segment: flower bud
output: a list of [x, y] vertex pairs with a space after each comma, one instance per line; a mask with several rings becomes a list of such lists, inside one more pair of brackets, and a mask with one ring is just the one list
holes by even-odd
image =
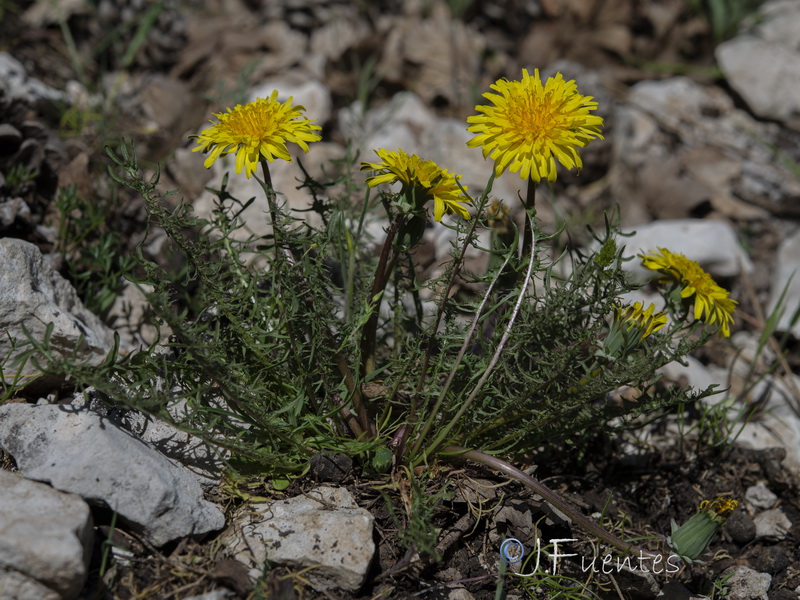
[[666, 539], [676, 555], [687, 562], [691, 563], [704, 554], [712, 539], [738, 504], [738, 501], [726, 498], [719, 497], [711, 501], [705, 500], [700, 504], [698, 512], [680, 527], [672, 520], [672, 534]]

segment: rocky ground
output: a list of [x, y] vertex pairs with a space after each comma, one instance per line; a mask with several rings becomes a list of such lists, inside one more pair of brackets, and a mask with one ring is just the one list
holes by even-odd
[[[800, 377], [800, 323], [791, 319], [800, 302], [800, 278], [792, 276], [800, 260], [800, 44], [800, 5], [794, 0], [770, 0], [749, 21], [733, 22], [735, 1], [715, 24], [683, 0], [502, 0], [498, 2], [404, 2], [172, 0], [156, 3], [100, 0], [95, 4], [44, 1], [0, 4], [0, 358], [19, 353], [8, 340], [50, 336], [55, 351], [101, 361], [118, 331], [124, 350], [155, 341], [143, 298], [133, 286], [89, 303], [83, 292], [104, 282], [101, 268], [86, 279], [77, 278], [75, 249], [63, 234], [59, 190], [70, 185], [102, 208], [100, 219], [115, 242], [97, 254], [116, 267], [141, 238], [147, 221], [142, 200], [109, 187], [103, 145], [132, 137], [144, 164], [162, 163], [163, 188], [177, 188], [201, 216], [211, 211], [208, 191], [224, 174], [219, 164], [207, 172], [187, 135], [200, 131], [213, 112], [276, 89], [295, 98], [323, 128], [324, 141], [314, 145], [303, 163], [313, 175], [350, 152], [382, 147], [416, 152], [462, 175], [471, 192], [479, 193], [490, 172], [480, 153], [466, 148], [465, 120], [491, 82], [538, 66], [546, 76], [559, 71], [598, 101], [606, 139], [586, 148], [581, 175], [563, 173], [538, 212], [547, 230], [564, 223], [572, 245], [588, 243], [585, 226], [602, 223], [602, 212], [618, 204], [623, 226], [637, 234], [628, 241], [629, 254], [663, 245], [699, 261], [740, 303], [732, 336], [666, 372], [673, 381], [730, 388], [731, 414], [750, 415], [728, 426], [703, 421], [703, 411], [687, 415], [683, 436], [672, 419], [644, 429], [638, 437], [591, 442], [580, 456], [554, 446], [530, 456], [537, 477], [622, 535], [668, 535], [670, 521], [690, 518], [700, 501], [723, 493], [741, 500], [704, 562], [666, 573], [601, 568], [591, 539], [523, 488], [477, 468], [453, 463], [430, 481], [430, 495], [445, 478], [456, 482], [434, 516], [440, 562], [416, 560], [398, 541], [397, 523], [374, 481], [346, 456], [317, 456], [308, 475], [279, 493], [266, 481], [237, 482], [223, 476], [221, 457], [189, 436], [129, 411], [114, 410], [58, 381], [38, 379], [0, 406], [0, 598], [498, 598], [498, 580], [509, 598], [597, 593], [603, 597], [785, 599], [799, 597]], [[532, 553], [538, 540], [572, 539], [556, 577], [498, 577], [500, 543], [512, 535]], [[308, 190], [296, 190], [297, 164], [275, 165], [273, 181], [295, 208], [309, 206]], [[496, 182], [492, 193], [513, 202], [522, 186], [510, 173]], [[432, 265], [449, 247], [445, 233], [434, 229], [426, 246]], [[253, 180], [231, 177], [230, 192], [242, 198], [261, 195]], [[249, 208], [248, 225], [259, 234], [265, 208], [256, 202]], [[763, 350], [758, 341], [768, 323], [776, 328]], [[770, 322], [784, 290], [786, 311]], [[154, 243], [146, 248], [153, 260], [165, 260]], [[567, 578], [589, 585], [572, 589]]]

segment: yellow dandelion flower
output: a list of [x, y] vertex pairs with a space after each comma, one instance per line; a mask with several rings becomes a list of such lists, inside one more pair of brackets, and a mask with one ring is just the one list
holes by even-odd
[[694, 318], [698, 320], [702, 319], [709, 324], [719, 323], [720, 330], [725, 337], [730, 337], [730, 325], [733, 321], [733, 316], [737, 302], [729, 298], [729, 292], [718, 285], [708, 273], [696, 262], [679, 253], [673, 253], [663, 248], [659, 248], [658, 253], [644, 254], [640, 255], [643, 266], [651, 270], [658, 271], [670, 276], [682, 286], [681, 297], [685, 299], [694, 297]]
[[284, 103], [278, 101], [278, 91], [274, 90], [269, 99], [259, 98], [245, 105], [236, 105], [233, 109], [228, 108], [226, 113], [214, 113], [219, 122], [205, 129], [198, 135], [188, 136], [197, 140], [198, 146], [192, 150], [210, 152], [203, 165], [208, 169], [219, 158], [231, 153], [236, 153], [236, 173], [241, 173], [244, 168], [247, 179], [251, 177], [257, 168], [261, 157], [271, 162], [278, 158], [291, 162], [292, 158], [289, 154], [286, 144], [290, 142], [296, 143], [304, 152], [308, 152], [308, 143], [321, 140], [321, 136], [314, 131], [322, 129], [303, 116], [304, 107], [300, 105], [293, 106], [291, 97]]
[[627, 331], [629, 331], [635, 328], [641, 332], [640, 340], [645, 338], [662, 328], [667, 322], [667, 316], [661, 311], [655, 312], [655, 306], [651, 303], [645, 311], [643, 303], [637, 301], [631, 305], [623, 306], [619, 305], [615, 307], [615, 323], [625, 326]]
[[578, 151], [593, 139], [603, 139], [600, 130], [604, 119], [590, 113], [598, 107], [593, 97], [579, 94], [574, 80], [565, 81], [560, 73], [548, 79], [543, 85], [537, 68], [532, 76], [524, 68], [522, 81], [499, 80], [490, 86], [496, 93], [488, 92], [482, 95], [494, 105], [476, 105], [476, 110], [482, 114], [468, 117], [468, 131], [477, 135], [468, 142], [468, 147], [482, 147], [483, 155], [495, 161], [495, 173], [498, 177], [507, 169], [520, 175], [521, 179], [539, 182], [543, 177], [552, 182], [556, 180], [556, 160], [568, 169], [582, 169], [582, 161]]
[[431, 198], [434, 202], [434, 220], [440, 221], [445, 212], [451, 212], [467, 220], [471, 217], [466, 207], [468, 201], [457, 181], [461, 178], [438, 166], [434, 161], [423, 159], [416, 155], [410, 155], [401, 150], [393, 151], [380, 149], [374, 151], [382, 161], [377, 163], [361, 162], [361, 170], [373, 170], [376, 174], [365, 179], [370, 188], [385, 183], [401, 182], [405, 193], [414, 197], [420, 207]]

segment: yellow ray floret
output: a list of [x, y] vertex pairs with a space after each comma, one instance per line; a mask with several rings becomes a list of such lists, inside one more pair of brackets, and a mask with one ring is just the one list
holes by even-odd
[[722, 334], [726, 337], [730, 336], [730, 326], [733, 321], [733, 314], [737, 306], [737, 302], [729, 298], [729, 292], [718, 285], [708, 273], [696, 262], [679, 253], [673, 253], [663, 248], [658, 248], [658, 252], [640, 255], [643, 266], [649, 269], [660, 272], [673, 278], [682, 287], [680, 295], [684, 299], [694, 298], [694, 319], [702, 320], [711, 325], [718, 323]]
[[468, 131], [477, 135], [468, 142], [468, 147], [482, 147], [483, 155], [495, 161], [495, 173], [498, 177], [507, 169], [520, 175], [521, 179], [539, 182], [543, 177], [551, 182], [556, 180], [556, 160], [568, 169], [582, 169], [582, 161], [577, 149], [584, 147], [593, 139], [602, 139], [601, 130], [603, 119], [590, 113], [598, 107], [593, 98], [579, 94], [574, 80], [565, 81], [560, 73], [542, 82], [537, 68], [532, 76], [524, 68], [522, 81], [499, 80], [490, 86], [493, 91], [482, 95], [493, 104], [475, 106], [479, 114], [468, 118]]
[[291, 162], [291, 157], [286, 146], [288, 142], [296, 143], [304, 152], [308, 152], [308, 143], [318, 141], [322, 138], [315, 131], [322, 129], [303, 116], [304, 107], [300, 105], [293, 106], [291, 97], [285, 102], [278, 102], [278, 91], [274, 90], [269, 99], [259, 98], [245, 105], [238, 105], [224, 113], [214, 113], [219, 122], [205, 129], [200, 134], [189, 137], [197, 140], [198, 146], [192, 150], [210, 152], [204, 164], [207, 169], [219, 158], [231, 153], [236, 154], [236, 173], [241, 173], [243, 168], [248, 179], [255, 171], [261, 158], [271, 162], [277, 158]]
[[633, 304], [624, 306], [619, 305], [615, 307], [615, 321], [625, 326], [628, 331], [635, 328], [642, 333], [639, 339], [643, 339], [662, 328], [667, 322], [667, 317], [662, 311], [655, 311], [655, 306], [651, 303], [647, 309], [644, 309], [643, 303], [637, 301]]
[[471, 218], [467, 208], [469, 201], [465, 195], [458, 183], [459, 177], [438, 166], [434, 161], [424, 159], [416, 155], [410, 155], [402, 150], [393, 151], [379, 149], [374, 151], [382, 161], [377, 163], [361, 162], [361, 170], [370, 170], [376, 173], [365, 180], [371, 188], [384, 183], [401, 182], [405, 194], [413, 194], [420, 206], [430, 199], [434, 200], [434, 220], [440, 221], [445, 212], [451, 212], [465, 219]]

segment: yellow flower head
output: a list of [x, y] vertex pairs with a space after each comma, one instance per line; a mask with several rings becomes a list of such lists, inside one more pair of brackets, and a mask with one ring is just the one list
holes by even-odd
[[552, 182], [556, 180], [556, 160], [569, 169], [582, 169], [582, 161], [577, 151], [596, 138], [603, 139], [600, 130], [604, 119], [590, 113], [598, 107], [592, 97], [579, 94], [574, 80], [565, 81], [560, 73], [548, 79], [543, 85], [537, 68], [532, 77], [524, 68], [522, 81], [499, 80], [490, 86], [496, 93], [488, 92], [482, 95], [494, 105], [476, 105], [476, 110], [482, 114], [468, 117], [468, 131], [477, 135], [468, 142], [469, 147], [482, 147], [483, 155], [495, 160], [495, 173], [498, 177], [507, 169], [520, 175], [521, 179], [539, 182], [543, 177]]
[[628, 332], [634, 329], [641, 332], [640, 340], [645, 338], [662, 328], [667, 322], [667, 316], [661, 311], [655, 312], [655, 306], [651, 303], [649, 307], [645, 310], [643, 304], [638, 301], [631, 305], [615, 307], [615, 322], [625, 327]]
[[440, 221], [445, 212], [451, 212], [469, 220], [470, 215], [465, 205], [469, 202], [456, 181], [461, 177], [454, 175], [438, 166], [434, 161], [423, 159], [416, 155], [409, 155], [402, 150], [392, 151], [381, 149], [375, 151], [382, 161], [377, 163], [361, 162], [361, 170], [371, 170], [377, 173], [366, 179], [367, 184], [372, 188], [380, 184], [402, 182], [403, 192], [408, 196], [413, 196], [420, 207], [431, 198], [434, 202], [434, 220]]
[[719, 323], [720, 330], [725, 337], [730, 337], [730, 325], [733, 321], [733, 315], [737, 302], [729, 298], [729, 292], [718, 285], [706, 271], [696, 262], [679, 253], [673, 253], [663, 248], [659, 248], [658, 253], [644, 254], [640, 255], [644, 267], [668, 275], [682, 286], [681, 297], [686, 299], [694, 296], [694, 318], [698, 320], [702, 319], [709, 324]]
[[292, 106], [293, 97], [282, 103], [277, 100], [278, 91], [274, 90], [269, 99], [259, 98], [245, 105], [237, 105], [232, 109], [228, 108], [226, 113], [214, 113], [219, 122], [205, 129], [198, 135], [188, 136], [197, 140], [198, 146], [192, 150], [211, 151], [204, 164], [207, 169], [219, 158], [230, 153], [236, 153], [236, 173], [241, 173], [243, 168], [248, 179], [255, 171], [261, 157], [271, 162], [277, 158], [292, 162], [285, 144], [292, 142], [298, 144], [304, 152], [308, 152], [308, 142], [320, 141], [321, 136], [313, 132], [322, 129], [303, 116], [304, 107], [300, 105]]

